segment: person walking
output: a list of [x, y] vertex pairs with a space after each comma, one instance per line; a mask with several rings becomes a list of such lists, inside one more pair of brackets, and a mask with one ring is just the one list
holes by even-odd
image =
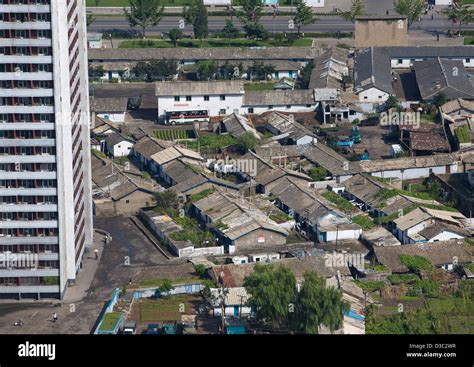
[[57, 313], [55, 313], [57, 312], [53, 313], [53, 322], [56, 323], [58, 319]]
[[98, 249], [95, 249], [94, 252], [96, 261], [97, 260], [99, 259], [99, 253]]

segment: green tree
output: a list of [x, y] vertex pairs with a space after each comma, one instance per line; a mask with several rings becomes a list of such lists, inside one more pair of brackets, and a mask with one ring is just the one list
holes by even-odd
[[440, 92], [436, 94], [433, 100], [433, 102], [436, 107], [440, 107], [446, 103], [447, 101], [447, 97], [445, 93], [444, 92]]
[[178, 200], [176, 192], [173, 190], [169, 189], [162, 192], [159, 192], [155, 193], [156, 205], [157, 208], [162, 210], [175, 209], [177, 208], [178, 204]]
[[215, 78], [218, 71], [218, 66], [216, 61], [214, 60], [203, 60], [198, 62], [197, 66], [198, 78], [202, 80], [210, 80]]
[[145, 78], [150, 81], [169, 79], [178, 73], [177, 66], [177, 61], [174, 59], [160, 59], [162, 60], [139, 61], [132, 70], [134, 75]]
[[246, 22], [243, 27], [246, 34], [248, 38], [253, 39], [258, 39], [265, 40], [269, 38], [270, 36], [269, 32], [268, 32], [262, 24], [258, 22]]
[[237, 38], [239, 34], [239, 30], [235, 26], [232, 21], [228, 20], [226, 20], [226, 24], [223, 29], [222, 32], [222, 36], [227, 39], [233, 39]]
[[192, 0], [189, 6], [183, 8], [183, 17], [186, 23], [193, 26], [194, 37], [200, 40], [205, 39], [208, 35], [208, 16], [207, 9], [204, 4], [202, 0]]
[[424, 9], [425, 5], [425, 0], [395, 0], [394, 5], [395, 11], [399, 14], [407, 17], [408, 27], [410, 27], [413, 23], [416, 20], [420, 17]]
[[325, 168], [321, 167], [314, 167], [310, 169], [309, 168], [308, 174], [314, 182], [315, 181], [320, 181], [322, 180], [329, 175], [329, 173]]
[[241, 10], [237, 14], [237, 16], [244, 24], [248, 22], [258, 22], [262, 15], [263, 4], [261, 0], [240, 0]]
[[463, 0], [458, 0], [453, 2], [452, 6], [444, 9], [442, 11], [447, 17], [451, 22], [451, 30], [454, 26], [454, 23], [458, 23], [459, 29], [459, 33], [461, 30], [462, 24], [466, 24], [472, 22], [473, 18], [473, 12], [469, 5], [465, 4]]
[[319, 19], [314, 16], [311, 7], [307, 6], [304, 0], [295, 0], [296, 12], [293, 18], [294, 23], [297, 28], [298, 37], [301, 33], [301, 27], [308, 25], [313, 24]]
[[183, 38], [184, 36], [183, 32], [179, 29], [175, 28], [171, 30], [170, 31], [168, 36], [175, 47], [177, 46], [177, 44], [178, 40]]
[[362, 0], [352, 0], [350, 10], [346, 12], [343, 13], [342, 16], [345, 20], [350, 21], [354, 23], [356, 17], [364, 14], [364, 5]]
[[201, 279], [202, 278], [205, 276], [206, 272], [206, 266], [203, 264], [195, 264], [194, 266], [194, 270], [198, 275]]
[[237, 14], [237, 16], [244, 25], [244, 30], [247, 36], [252, 39], [266, 39], [270, 36], [263, 26], [259, 21], [262, 15], [263, 4], [261, 0], [240, 0], [241, 10]]
[[303, 68], [301, 72], [301, 74], [297, 81], [298, 88], [301, 89], [308, 89], [309, 85], [310, 78], [313, 70], [315, 66], [314, 60], [310, 60]]
[[269, 324], [275, 329], [289, 326], [289, 316], [291, 308], [290, 305], [294, 302], [296, 295], [296, 280], [294, 275], [290, 269], [280, 266], [276, 266], [272, 264], [266, 265], [257, 263], [252, 274], [246, 277], [244, 281], [244, 286], [250, 295], [248, 305], [255, 311], [257, 320]]
[[341, 292], [333, 287], [326, 287], [326, 280], [322, 277], [311, 271], [304, 274], [304, 281], [300, 291], [297, 296], [296, 301], [296, 310], [292, 324], [295, 331], [310, 334], [317, 334], [321, 325], [326, 326], [332, 332], [340, 328], [343, 322], [343, 312], [348, 310], [348, 304], [344, 302]]
[[124, 8], [125, 15], [131, 27], [140, 27], [142, 31], [142, 37], [145, 38], [146, 36], [146, 29], [151, 26], [156, 26], [160, 22], [163, 17], [164, 11], [164, 7], [161, 3], [161, 0], [130, 0], [130, 10]]
[[267, 65], [260, 61], [254, 61], [253, 65], [248, 68], [247, 73], [249, 75], [250, 79], [265, 80], [266, 80], [268, 75], [273, 75], [275, 72], [275, 67], [272, 65]]
[[390, 95], [387, 100], [386, 103], [386, 108], [389, 109], [395, 108], [399, 108], [399, 106], [400, 106], [396, 97], [397, 96], [391, 95]]
[[160, 287], [159, 288], [159, 292], [162, 294], [168, 293], [174, 289], [172, 282], [168, 279], [164, 279]]
[[247, 132], [241, 136], [237, 139], [239, 147], [245, 152], [249, 151], [247, 150], [252, 150], [257, 146], [258, 140], [253, 133], [249, 132]]

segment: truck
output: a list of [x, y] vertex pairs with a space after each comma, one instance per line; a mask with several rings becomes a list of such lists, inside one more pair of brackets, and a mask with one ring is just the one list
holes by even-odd
[[127, 335], [132, 335], [136, 334], [137, 324], [138, 323], [134, 320], [128, 320], [127, 322], [126, 320], [123, 326], [122, 334]]

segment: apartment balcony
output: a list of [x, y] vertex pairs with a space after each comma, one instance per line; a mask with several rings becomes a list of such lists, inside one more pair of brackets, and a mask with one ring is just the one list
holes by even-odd
[[0, 164], [3, 163], [56, 163], [56, 156], [48, 154], [28, 155], [13, 155], [7, 154], [5, 155], [0, 155]]
[[53, 276], [51, 277], [59, 276], [59, 270], [57, 269], [0, 269], [0, 278], [5, 277], [48, 277]]
[[12, 204], [0, 204], [0, 212], [53, 212], [57, 212], [58, 208], [57, 204], [25, 204], [16, 203]]
[[[59, 244], [59, 238], [56, 236], [22, 236], [20, 237], [0, 235], [0, 245], [29, 245], [34, 244], [34, 245], [38, 244], [40, 245], [45, 244], [49, 244], [54, 245]], [[1, 246], [0, 249], [1, 251]]]
[[12, 47], [51, 47], [52, 43], [51, 39], [45, 38], [26, 39], [26, 38], [22, 39], [18, 38], [3, 38], [1, 39], [0, 40], [0, 48], [1, 46]]
[[42, 122], [36, 123], [26, 122], [8, 123], [4, 122], [0, 122], [0, 131], [23, 130], [31, 130], [46, 131], [55, 130], [55, 124], [50, 122]]
[[54, 93], [52, 88], [7, 88], [3, 89], [0, 89], [0, 97], [53, 97]]
[[32, 55], [34, 56], [28, 55], [1, 55], [2, 64], [3, 63], [13, 63], [36, 64], [52, 64], [52, 56]]
[[0, 139], [0, 146], [5, 147], [51, 147], [55, 146], [56, 140], [54, 139], [42, 138], [44, 139], [38, 138], [40, 139], [27, 139], [17, 138], [15, 139]]
[[60, 289], [59, 285], [51, 285], [43, 286], [37, 285], [39, 286], [0, 286], [0, 294], [17, 294], [22, 293], [20, 294], [35, 293], [60, 293]]
[[51, 22], [42, 21], [32, 22], [8, 22], [2, 21], [4, 22], [0, 22], [0, 30], [50, 30], [51, 28]]
[[0, 177], [7, 180], [16, 179], [53, 179], [53, 180], [57, 178], [57, 172], [53, 171], [37, 171], [33, 172], [29, 171], [17, 171], [19, 172], [13, 171], [0, 171]]
[[49, 13], [51, 10], [50, 5], [34, 4], [25, 5], [27, 4], [6, 5], [2, 5], [4, 4], [0, 5], [0, 13]]
[[24, 228], [28, 229], [43, 228], [58, 228], [58, 220], [5, 220], [1, 221], [0, 219], [0, 229], [13, 229]]
[[1, 106], [1, 109], [2, 113], [9, 114], [13, 113], [18, 114], [24, 113], [33, 114], [53, 114], [54, 112], [54, 108], [53, 106], [43, 105], [16, 105], [12, 106]]
[[20, 73], [12, 72], [0, 72], [0, 80], [25, 80], [29, 81], [30, 80], [35, 81], [39, 80], [52, 81], [53, 79], [53, 74], [50, 72], [18, 72]]
[[57, 188], [10, 188], [0, 187], [0, 196], [20, 196], [18, 195], [25, 196], [53, 196], [57, 195]]

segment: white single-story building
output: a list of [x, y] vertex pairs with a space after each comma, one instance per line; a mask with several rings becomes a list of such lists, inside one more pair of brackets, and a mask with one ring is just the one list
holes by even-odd
[[134, 141], [132, 139], [125, 137], [119, 133], [115, 132], [108, 135], [105, 140], [105, 146], [107, 153], [114, 157], [121, 157], [130, 155], [132, 151], [134, 145]]
[[249, 296], [244, 287], [233, 287], [231, 288], [224, 288], [224, 291], [218, 288], [210, 288], [211, 298], [210, 296], [210, 301], [213, 311], [215, 317], [220, 317], [222, 314], [222, 299], [224, 302], [224, 308], [225, 316], [232, 316], [237, 317], [250, 315], [251, 309], [247, 304]]

